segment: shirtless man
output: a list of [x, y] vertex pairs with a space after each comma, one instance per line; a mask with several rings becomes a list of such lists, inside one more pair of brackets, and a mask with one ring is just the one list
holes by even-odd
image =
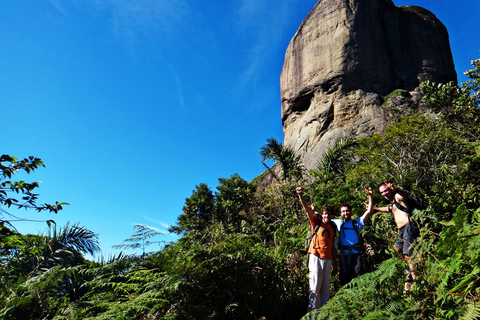
[[407, 203], [408, 193], [404, 191], [394, 187], [392, 183], [385, 181], [379, 185], [379, 191], [391, 204], [386, 207], [374, 207], [372, 210], [382, 212], [392, 212], [398, 231], [399, 236], [394, 245], [395, 252], [402, 254], [402, 260], [406, 261], [408, 265], [407, 278], [405, 285], [405, 290], [408, 291], [412, 288], [412, 281], [416, 279], [416, 276], [410, 256], [413, 252], [412, 244], [416, 237], [417, 224], [411, 219], [409, 214], [412, 210]]

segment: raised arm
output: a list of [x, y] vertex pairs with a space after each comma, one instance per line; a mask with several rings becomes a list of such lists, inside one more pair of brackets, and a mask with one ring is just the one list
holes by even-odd
[[365, 212], [361, 218], [365, 222], [368, 220], [371, 215], [373, 211], [373, 192], [371, 188], [366, 185], [364, 188], [365, 191], [368, 196], [368, 204]]
[[391, 207], [390, 206], [386, 206], [384, 207], [373, 207], [372, 209], [373, 211], [384, 212], [389, 212], [391, 211]]
[[315, 216], [315, 212], [312, 209], [308, 204], [303, 196], [303, 190], [301, 187], [297, 187], [296, 189], [296, 193], [298, 194], [300, 201], [310, 221], [313, 221]]

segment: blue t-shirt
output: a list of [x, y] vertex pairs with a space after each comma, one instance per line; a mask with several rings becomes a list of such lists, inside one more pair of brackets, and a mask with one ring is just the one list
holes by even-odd
[[[344, 222], [339, 219], [335, 219], [336, 224], [339, 232], [339, 238], [343, 247], [351, 246], [355, 244], [359, 241], [357, 233], [353, 226], [353, 219], [348, 222]], [[356, 219], [357, 221], [358, 230], [360, 233], [364, 226], [364, 222], [360, 217]], [[352, 249], [352, 253], [358, 253], [359, 251]], [[348, 248], [344, 253], [348, 253]], [[343, 229], [341, 232], [342, 223], [343, 225]]]

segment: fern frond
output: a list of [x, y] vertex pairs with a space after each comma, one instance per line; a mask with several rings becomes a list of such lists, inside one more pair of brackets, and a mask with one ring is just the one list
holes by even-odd
[[479, 319], [480, 317], [480, 304], [475, 302], [467, 301], [465, 305], [465, 311], [459, 318], [459, 320], [470, 320]]

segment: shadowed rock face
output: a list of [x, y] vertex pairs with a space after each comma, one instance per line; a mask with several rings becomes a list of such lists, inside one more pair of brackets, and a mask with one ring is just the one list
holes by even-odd
[[384, 96], [396, 89], [415, 90], [424, 79], [439, 82], [456, 81], [457, 76], [455, 71], [446, 28], [430, 11], [414, 6], [396, 7], [391, 0], [320, 0], [304, 20], [288, 46], [280, 80], [281, 84], [282, 116], [286, 145], [292, 145], [298, 153], [303, 155], [305, 166], [310, 169], [314, 168], [330, 145], [336, 140], [345, 136], [363, 136], [383, 131], [386, 124], [385, 111], [380, 108]]

